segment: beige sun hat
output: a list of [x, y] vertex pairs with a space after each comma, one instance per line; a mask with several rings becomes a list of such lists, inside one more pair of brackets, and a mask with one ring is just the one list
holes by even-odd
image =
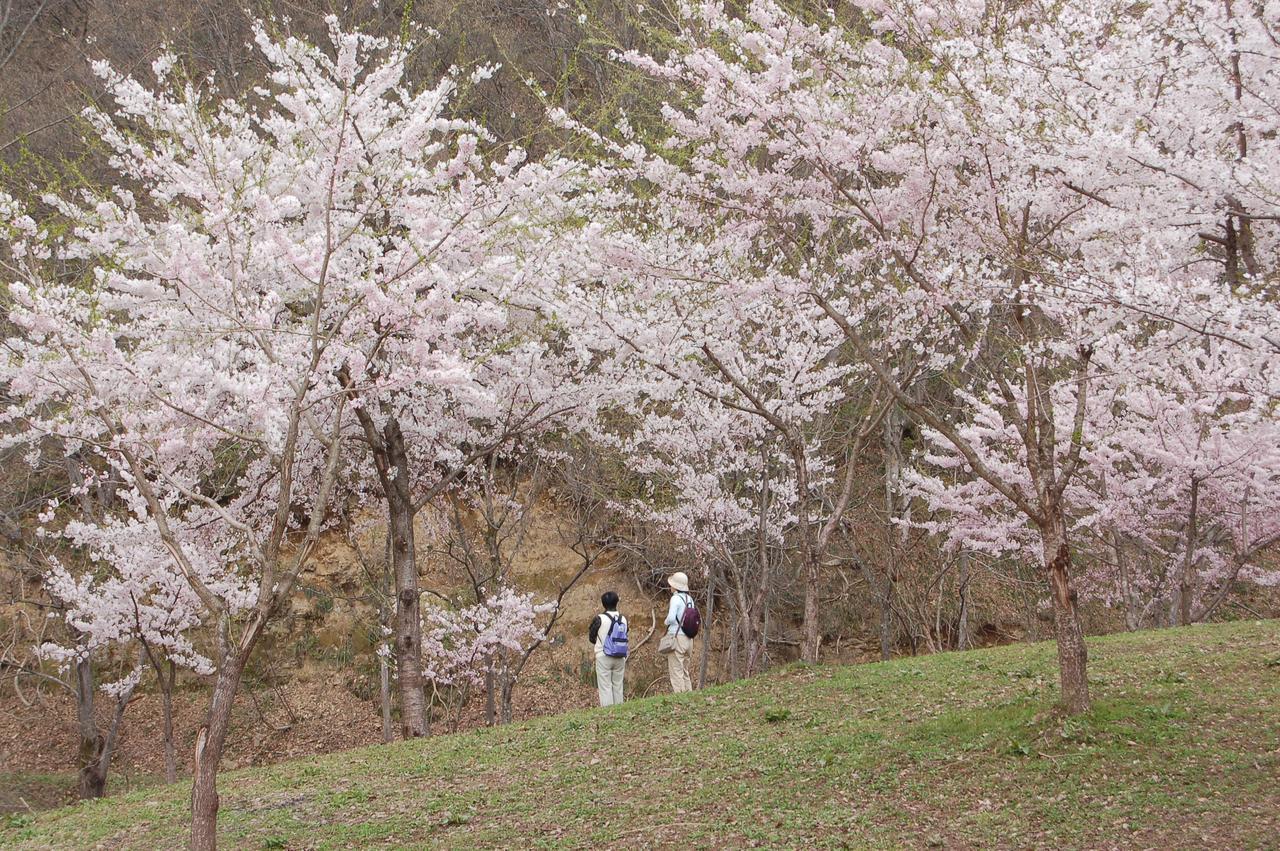
[[668, 583], [670, 587], [678, 591], [685, 592], [689, 592], [688, 577], [684, 572], [677, 572], [668, 577]]

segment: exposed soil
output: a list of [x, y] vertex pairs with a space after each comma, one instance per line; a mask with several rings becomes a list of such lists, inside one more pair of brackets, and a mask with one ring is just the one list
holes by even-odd
[[[372, 610], [353, 599], [360, 572], [354, 552], [332, 538], [322, 546], [292, 613], [271, 637], [272, 657], [287, 663], [247, 678], [238, 696], [224, 762], [228, 769], [347, 749], [383, 740], [375, 661], [366, 638]], [[74, 800], [77, 739], [75, 705], [68, 693], [47, 684], [37, 688], [34, 683], [24, 686], [23, 701], [9, 688], [0, 693], [0, 813], [42, 809]], [[584, 634], [605, 590], [616, 589], [623, 598], [622, 611], [633, 619], [640, 639], [647, 633], [661, 602], [642, 597], [638, 588], [605, 558], [579, 580], [563, 601], [563, 612], [549, 638], [530, 661], [514, 693], [513, 712], [516, 720], [592, 705], [596, 697]], [[161, 782], [164, 770], [161, 694], [141, 689], [129, 705], [108, 780], [110, 793]], [[582, 564], [578, 556], [562, 542], [554, 517], [544, 514], [534, 521], [514, 569], [516, 585], [551, 600]], [[193, 742], [206, 709], [209, 691], [196, 677], [180, 678], [174, 697], [174, 726], [179, 775], [189, 772]], [[643, 694], [662, 674], [657, 658], [645, 660], [643, 651], [634, 662], [629, 685]], [[459, 578], [446, 563], [426, 564], [423, 586], [435, 589], [457, 587]], [[482, 691], [471, 696], [457, 724], [460, 730], [485, 724], [485, 699]], [[96, 706], [102, 730], [109, 721], [110, 702], [104, 695]], [[436, 716], [435, 731], [448, 731], [449, 719]]]
[[[229, 769], [348, 749], [383, 740], [373, 640], [376, 624], [357, 554], [338, 538], [323, 540], [294, 600], [293, 610], [270, 631], [240, 689], [223, 766]], [[629, 698], [667, 691], [665, 661], [656, 653], [657, 629], [665, 613], [665, 596], [650, 596], [606, 557], [580, 578], [563, 600], [561, 615], [550, 636], [528, 664], [514, 693], [513, 712], [515, 721], [595, 704], [593, 665], [584, 634], [605, 590], [616, 590], [632, 626], [634, 652], [626, 673]], [[22, 699], [10, 688], [0, 689], [0, 813], [43, 809], [75, 799], [77, 731], [74, 702], [65, 691], [27, 678]], [[107, 783], [110, 794], [160, 782], [164, 771], [161, 697], [148, 680], [129, 706]], [[540, 504], [513, 567], [515, 585], [549, 601], [583, 564], [567, 543], [555, 508]], [[207, 707], [209, 688], [195, 676], [181, 676], [174, 697], [175, 740], [179, 775], [188, 773], [194, 739]], [[878, 644], [868, 622], [863, 633], [823, 646], [823, 661], [845, 663], [878, 660]], [[466, 587], [465, 576], [455, 564], [424, 547], [423, 588], [439, 594]], [[696, 647], [699, 654], [706, 640], [713, 642], [708, 681], [723, 681], [727, 675], [715, 663], [728, 642], [723, 623], [709, 625]], [[458, 730], [485, 724], [485, 695], [474, 693], [456, 721]], [[979, 626], [979, 644], [1007, 643], [1012, 638], [993, 627]], [[99, 724], [104, 730], [112, 707], [104, 695], [98, 702]], [[435, 732], [447, 732], [453, 725], [441, 709], [433, 723]], [[775, 648], [776, 661], [786, 661], [787, 645]], [[427, 541], [432, 530], [424, 525], [420, 538]], [[778, 621], [774, 629], [784, 635], [787, 626]]]

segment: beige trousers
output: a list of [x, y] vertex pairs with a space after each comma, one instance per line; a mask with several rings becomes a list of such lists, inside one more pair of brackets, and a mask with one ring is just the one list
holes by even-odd
[[688, 662], [691, 652], [693, 641], [678, 628], [675, 637], [675, 649], [667, 655], [669, 679], [673, 693], [689, 692], [693, 690], [688, 668]]
[[614, 658], [598, 653], [596, 657], [596, 675], [600, 706], [608, 706], [623, 703], [624, 678], [626, 662], [626, 658]]

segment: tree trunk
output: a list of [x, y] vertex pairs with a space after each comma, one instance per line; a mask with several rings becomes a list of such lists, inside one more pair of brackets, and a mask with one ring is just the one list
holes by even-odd
[[[384, 553], [380, 572], [377, 577], [378, 611], [378, 619], [381, 636], [393, 635], [391, 608], [388, 604], [388, 595], [390, 590], [391, 538], [389, 528], [384, 538]], [[392, 705], [391, 666], [387, 655], [380, 652], [377, 655], [379, 663], [379, 691], [383, 742], [388, 743], [394, 740], [394, 729]]]
[[518, 676], [508, 666], [504, 665], [501, 676], [500, 692], [501, 698], [499, 708], [499, 724], [510, 724], [514, 718], [513, 705], [513, 697], [514, 689]]
[[213, 694], [205, 724], [201, 726], [196, 739], [193, 766], [191, 847], [195, 851], [215, 851], [217, 844], [216, 832], [219, 798], [216, 786], [217, 774], [229, 727], [232, 709], [242, 674], [257, 636], [253, 636], [248, 649], [237, 648], [234, 652], [226, 653], [217, 673]]
[[497, 713], [496, 698], [496, 678], [493, 663], [491, 660], [485, 672], [486, 704], [486, 726], [490, 727], [495, 726]]
[[401, 431], [397, 422], [391, 418], [384, 427], [384, 440], [392, 476], [387, 492], [392, 564], [396, 595], [395, 632], [395, 651], [399, 682], [401, 714], [401, 736], [406, 739], [427, 736], [429, 732], [422, 677], [420, 596], [415, 548], [414, 511], [410, 486], [409, 464]]
[[389, 414], [381, 432], [367, 410], [359, 406], [355, 412], [367, 439], [388, 507], [388, 544], [396, 604], [393, 630], [395, 642], [393, 647], [398, 675], [402, 737], [406, 739], [429, 735], [429, 722], [423, 688], [421, 649], [420, 597], [416, 560], [414, 519], [415, 515], [408, 458], [401, 429], [395, 416]]
[[[106, 782], [111, 762], [123, 723], [123, 717], [138, 682], [136, 679], [127, 689], [117, 695], [111, 723], [104, 740], [98, 760], [97, 775], [100, 779], [101, 787], [101, 795], [105, 795]], [[143, 663], [140, 650], [139, 667]]]
[[99, 798], [105, 794], [105, 776], [100, 769], [100, 760], [105, 742], [97, 726], [94, 710], [94, 680], [92, 662], [87, 656], [76, 662], [77, 717], [79, 733], [78, 766], [79, 778], [79, 795], [81, 799]]
[[1118, 572], [1125, 623], [1127, 631], [1135, 631], [1140, 628], [1142, 608], [1136, 589], [1122, 541], [1118, 533], [1112, 530], [1107, 537]]
[[711, 641], [710, 631], [714, 609], [716, 590], [717, 568], [713, 566], [710, 573], [708, 587], [706, 617], [702, 627], [703, 642], [698, 683], [699, 690], [705, 687], [707, 678]]
[[892, 609], [894, 586], [893, 574], [890, 570], [883, 579], [881, 592], [879, 596], [879, 623], [878, 627], [881, 662], [891, 660], [893, 649], [893, 614]]
[[817, 663], [819, 659], [819, 610], [820, 570], [813, 542], [808, 502], [809, 498], [809, 486], [807, 466], [803, 444], [793, 441], [791, 447], [791, 454], [796, 473], [797, 527], [804, 578], [803, 639], [801, 650], [801, 660], [808, 663]]
[[730, 635], [728, 647], [729, 679], [733, 681], [737, 681], [739, 674], [738, 647], [740, 630], [745, 619], [740, 615], [736, 609], [731, 609], [731, 618]]
[[878, 613], [878, 623], [877, 632], [879, 640], [881, 661], [888, 661], [892, 655], [894, 639], [892, 606], [894, 590], [894, 580], [891, 566], [883, 577], [877, 574], [865, 559], [858, 557], [854, 561], [871, 591], [876, 601]]
[[771, 617], [771, 611], [767, 608], [763, 611], [761, 631], [760, 629], [758, 644], [758, 652], [761, 660], [759, 664], [762, 671], [767, 663], [768, 641], [770, 633]]
[[1178, 592], [1178, 605], [1179, 625], [1186, 626], [1192, 624], [1192, 600], [1196, 560], [1195, 551], [1198, 545], [1197, 523], [1198, 519], [1198, 500], [1199, 480], [1193, 477], [1191, 481], [1190, 504], [1183, 562]]
[[771, 586], [771, 568], [767, 522], [771, 499], [771, 478], [766, 449], [762, 444], [761, 449], [762, 471], [758, 520], [755, 537], [755, 563], [758, 573], [755, 589], [749, 587], [750, 570], [743, 570], [741, 581], [736, 584], [740, 601], [743, 651], [744, 657], [744, 677], [750, 677], [757, 672], [767, 652], [766, 640], [767, 616]]
[[[904, 417], [898, 405], [891, 405], [884, 417], [882, 439], [884, 466], [884, 489], [886, 562], [885, 573], [879, 587], [879, 632], [881, 661], [888, 661], [892, 655], [892, 611], [894, 587], [898, 573], [899, 537], [894, 521], [899, 514], [900, 502], [898, 494], [902, 461], [901, 454], [902, 432]], [[915, 648], [915, 639], [913, 635], [912, 642], [914, 656]]]
[[1060, 508], [1048, 513], [1048, 521], [1041, 529], [1044, 562], [1050, 583], [1054, 609], [1054, 619], [1063, 705], [1069, 714], [1079, 714], [1089, 709], [1090, 699], [1087, 677], [1087, 651], [1076, 605], [1077, 597], [1071, 578], [1071, 555], [1066, 536], [1065, 525]]
[[959, 609], [956, 644], [957, 649], [962, 651], [970, 649], [971, 641], [969, 622], [969, 599], [968, 588], [970, 580], [970, 556], [968, 552], [962, 551], [958, 557], [959, 563], [958, 568], [959, 572], [958, 585]]
[[744, 676], [750, 677], [760, 672], [766, 663], [768, 618], [770, 583], [770, 569], [766, 555], [761, 558], [763, 562], [760, 583], [753, 598], [746, 601], [743, 622], [743, 640], [745, 659]]
[[818, 609], [820, 574], [816, 563], [811, 559], [806, 559], [803, 634], [803, 642], [801, 650], [801, 660], [808, 663], [817, 663], [819, 659], [819, 649], [820, 643], [818, 619]]
[[389, 664], [384, 656], [379, 655], [380, 671], [380, 697], [382, 721], [382, 738], [384, 743], [388, 743], [394, 740], [392, 717], [390, 671]]
[[177, 777], [175, 744], [174, 739], [172, 705], [172, 694], [176, 679], [176, 664], [173, 660], [169, 660], [167, 678], [162, 671], [157, 671], [158, 678], [161, 688], [163, 723], [163, 740], [165, 760], [165, 782], [170, 784], [176, 782]]

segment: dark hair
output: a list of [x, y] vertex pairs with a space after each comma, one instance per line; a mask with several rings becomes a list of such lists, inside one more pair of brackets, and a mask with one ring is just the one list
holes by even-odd
[[611, 610], [617, 607], [619, 600], [617, 593], [613, 591], [606, 591], [601, 598], [601, 602], [606, 610]]

